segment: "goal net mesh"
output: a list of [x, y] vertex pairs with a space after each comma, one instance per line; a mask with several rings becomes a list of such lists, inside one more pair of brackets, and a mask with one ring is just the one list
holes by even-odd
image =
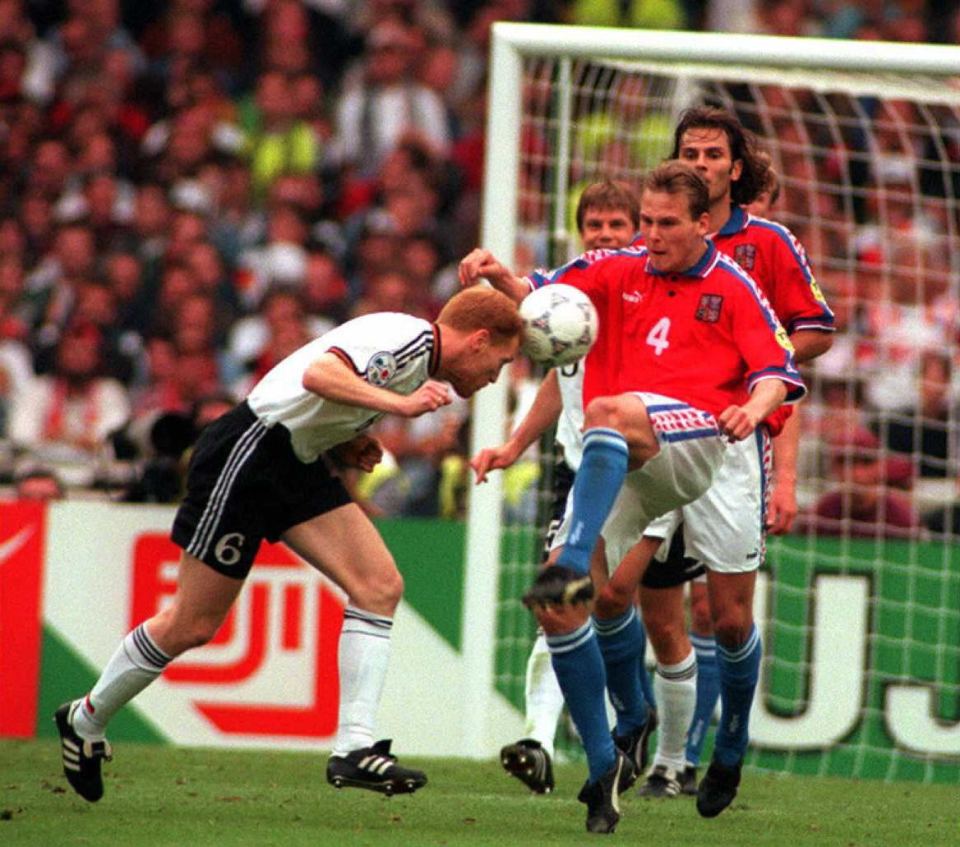
[[[798, 498], [803, 519], [791, 536], [772, 538], [758, 588], [757, 610], [765, 645], [763, 676], [755, 710], [749, 765], [800, 772], [957, 782], [960, 775], [960, 567], [953, 507], [957, 481], [958, 199], [960, 192], [960, 85], [954, 80], [762, 68], [738, 68], [537, 56], [523, 59], [516, 264], [520, 271], [559, 264], [581, 251], [572, 215], [581, 189], [606, 176], [631, 182], [670, 153], [675, 119], [689, 105], [708, 104], [726, 107], [759, 136], [780, 177], [780, 197], [767, 216], [787, 225], [806, 248], [812, 268], [837, 319], [838, 330], [831, 351], [805, 371], [811, 396], [803, 405]], [[523, 709], [524, 671], [535, 627], [519, 599], [538, 567], [553, 455], [548, 439], [539, 450], [539, 484], [507, 486], [496, 654], [497, 688]], [[569, 738], [564, 749], [575, 757], [579, 748]]]

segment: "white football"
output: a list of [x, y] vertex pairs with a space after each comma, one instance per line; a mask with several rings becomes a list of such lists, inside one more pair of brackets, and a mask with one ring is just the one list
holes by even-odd
[[598, 328], [598, 316], [595, 308], [588, 296], [575, 287], [560, 283], [545, 285], [526, 296], [520, 304], [519, 311], [525, 325], [523, 352], [536, 362], [551, 367], [555, 367], [573, 363], [587, 354], [596, 339]]

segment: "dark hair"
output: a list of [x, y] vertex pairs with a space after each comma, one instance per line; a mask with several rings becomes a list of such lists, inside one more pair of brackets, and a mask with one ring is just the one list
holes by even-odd
[[628, 215], [635, 229], [639, 227], [639, 202], [636, 192], [626, 183], [607, 178], [591, 184], [584, 189], [580, 196], [576, 210], [576, 223], [578, 231], [582, 231], [587, 210], [592, 209], [615, 211], [622, 210]]
[[710, 129], [722, 131], [726, 135], [730, 148], [732, 160], [742, 162], [740, 177], [731, 184], [731, 201], [741, 206], [753, 202], [766, 186], [770, 160], [759, 152], [755, 135], [743, 126], [735, 115], [723, 109], [707, 106], [699, 106], [688, 109], [682, 114], [674, 132], [674, 143], [671, 158], [679, 158], [683, 135], [693, 129]]
[[706, 181], [696, 170], [681, 161], [667, 160], [649, 172], [644, 179], [643, 191], [660, 192], [671, 194], [686, 194], [688, 201], [688, 208], [692, 219], [697, 219], [709, 212], [709, 191]]

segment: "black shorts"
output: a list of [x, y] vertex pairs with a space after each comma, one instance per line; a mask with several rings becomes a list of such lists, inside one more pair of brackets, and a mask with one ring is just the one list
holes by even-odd
[[685, 556], [683, 538], [682, 523], [673, 534], [667, 557], [665, 561], [654, 558], [646, 569], [641, 581], [642, 586], [653, 589], [663, 589], [679, 586], [698, 577], [706, 572], [706, 567], [695, 559]]
[[551, 505], [549, 522], [547, 526], [543, 551], [544, 562], [550, 552], [551, 546], [564, 518], [567, 500], [575, 479], [575, 474], [562, 458], [558, 458], [554, 465], [553, 474], [553, 497]]
[[281, 425], [266, 426], [244, 402], [205, 428], [197, 442], [189, 465], [185, 497], [176, 514], [171, 535], [174, 542], [218, 572], [237, 579], [246, 578], [262, 540], [276, 541], [289, 528], [352, 501], [340, 479], [332, 475], [322, 457], [309, 464], [301, 462], [292, 451], [289, 431]]

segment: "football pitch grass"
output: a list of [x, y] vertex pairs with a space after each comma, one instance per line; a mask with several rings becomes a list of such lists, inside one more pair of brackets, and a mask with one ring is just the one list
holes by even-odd
[[[532, 796], [493, 761], [405, 759], [427, 771], [431, 783], [415, 795], [386, 798], [375, 793], [329, 787], [324, 780], [325, 754], [184, 749], [124, 743], [116, 746], [114, 761], [105, 765], [105, 797], [91, 805], [74, 794], [63, 778], [56, 741], [0, 741], [0, 845], [143, 847], [147, 845], [280, 845], [400, 847], [480, 845], [581, 845], [601, 838], [584, 832], [584, 807], [574, 799], [585, 774], [584, 765], [562, 765], [557, 770], [558, 791], [546, 797]], [[692, 798], [649, 800], [630, 792], [621, 802], [623, 817], [613, 839], [621, 842], [706, 847], [754, 845], [848, 847], [960, 846], [960, 801], [956, 787], [770, 775], [748, 770], [735, 803], [715, 820], [699, 819]]]

